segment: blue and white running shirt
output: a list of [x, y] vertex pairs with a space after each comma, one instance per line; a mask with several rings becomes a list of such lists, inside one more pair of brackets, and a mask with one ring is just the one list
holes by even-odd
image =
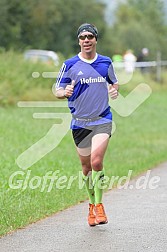
[[[64, 62], [60, 70], [56, 83], [56, 90], [63, 88], [70, 84], [74, 80], [75, 82], [74, 91], [71, 97], [68, 98], [68, 105], [70, 110], [73, 117], [71, 124], [71, 129], [80, 128], [86, 128], [86, 126], [98, 125], [101, 124], [111, 122], [112, 118], [112, 114], [110, 110], [108, 92], [108, 84], [114, 84], [118, 82], [114, 71], [111, 59], [108, 57], [97, 54], [93, 60], [87, 60], [83, 58], [78, 54]], [[79, 119], [95, 119], [100, 116], [101, 118], [97, 120], [88, 121], [78, 120]], [[77, 120], [73, 118], [78, 118]]]

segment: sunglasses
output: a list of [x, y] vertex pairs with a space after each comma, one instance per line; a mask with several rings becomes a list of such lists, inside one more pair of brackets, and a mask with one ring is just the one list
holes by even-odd
[[89, 40], [93, 40], [91, 39], [95, 38], [95, 36], [91, 34], [87, 34], [89, 35], [80, 35], [79, 38], [81, 40], [85, 40], [87, 38]]

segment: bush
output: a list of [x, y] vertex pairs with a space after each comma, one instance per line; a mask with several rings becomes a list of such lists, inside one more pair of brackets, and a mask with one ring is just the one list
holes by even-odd
[[[52, 93], [52, 86], [55, 81], [55, 78], [46, 78], [42, 77], [42, 72], [55, 72], [59, 71], [60, 66], [56, 67], [53, 65], [48, 65], [41, 63], [35, 63], [28, 61], [24, 60], [23, 54], [19, 54], [13, 51], [4, 52], [0, 53], [0, 70], [1, 74], [0, 83], [0, 105], [13, 105], [18, 101], [23, 99], [28, 100], [40, 100], [42, 99], [47, 100], [51, 100], [55, 99]], [[35, 72], [39, 73], [39, 77], [34, 79], [32, 75], [34, 71]]]

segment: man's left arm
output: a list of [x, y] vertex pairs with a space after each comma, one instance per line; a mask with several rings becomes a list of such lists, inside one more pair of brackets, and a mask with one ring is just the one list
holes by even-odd
[[119, 85], [120, 84], [116, 83], [112, 85], [110, 85], [109, 90], [109, 94], [111, 98], [112, 99], [116, 99], [118, 97], [118, 93]]
[[118, 96], [118, 92], [119, 86], [118, 82], [114, 69], [112, 62], [111, 60], [110, 65], [108, 70], [109, 84], [109, 94], [111, 98], [112, 99], [116, 99]]

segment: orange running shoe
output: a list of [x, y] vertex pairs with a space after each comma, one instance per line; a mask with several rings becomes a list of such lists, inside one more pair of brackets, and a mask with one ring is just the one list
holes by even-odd
[[107, 217], [105, 213], [104, 207], [102, 203], [100, 203], [95, 206], [96, 222], [95, 220], [96, 224], [104, 224], [108, 223]]
[[95, 205], [94, 204], [90, 204], [89, 202], [89, 209], [88, 220], [88, 224], [91, 226], [95, 226], [96, 224], [96, 219], [94, 211], [95, 207]]

